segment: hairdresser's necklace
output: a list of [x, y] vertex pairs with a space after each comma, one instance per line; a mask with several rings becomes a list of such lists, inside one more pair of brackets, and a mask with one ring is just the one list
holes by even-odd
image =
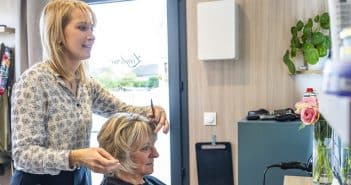
[[77, 94], [77, 83], [76, 79], [75, 79], [71, 81], [65, 80], [65, 81], [68, 86], [68, 87], [72, 93], [76, 96]]

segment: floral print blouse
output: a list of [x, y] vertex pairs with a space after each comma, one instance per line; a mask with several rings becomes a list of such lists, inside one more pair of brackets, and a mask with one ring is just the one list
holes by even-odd
[[101, 86], [94, 79], [88, 79], [86, 83], [79, 83], [76, 95], [71, 92], [64, 82], [60, 75], [53, 71], [48, 62], [43, 62], [35, 65], [22, 74], [20, 78], [16, 83], [13, 90], [11, 106], [12, 152], [15, 168], [25, 172], [37, 174], [47, 174], [56, 175], [62, 170], [72, 170], [69, 165], [69, 152], [74, 149], [85, 148], [89, 147], [90, 132], [92, 125], [92, 112], [107, 117], [119, 112], [131, 112], [146, 115], [150, 107], [136, 107], [126, 104], [115, 97]]

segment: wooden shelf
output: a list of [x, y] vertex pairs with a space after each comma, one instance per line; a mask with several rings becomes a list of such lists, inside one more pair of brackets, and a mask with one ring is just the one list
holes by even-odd
[[297, 69], [296, 74], [322, 74], [322, 70], [298, 70]]
[[15, 29], [13, 28], [1, 25], [0, 28], [0, 33], [15, 33]]

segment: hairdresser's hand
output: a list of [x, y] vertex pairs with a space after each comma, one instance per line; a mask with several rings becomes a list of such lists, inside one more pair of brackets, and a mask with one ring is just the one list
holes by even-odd
[[93, 171], [97, 173], [110, 173], [116, 170], [120, 163], [106, 151], [104, 149], [100, 148], [84, 148], [86, 149], [82, 149], [72, 150], [69, 157], [71, 166], [85, 166]]
[[152, 110], [149, 112], [147, 116], [150, 120], [152, 122], [157, 124], [155, 131], [156, 132], [158, 132], [163, 126], [163, 133], [168, 133], [169, 127], [169, 122], [167, 120], [167, 116], [163, 108], [159, 106], [155, 106], [154, 109], [154, 116]]

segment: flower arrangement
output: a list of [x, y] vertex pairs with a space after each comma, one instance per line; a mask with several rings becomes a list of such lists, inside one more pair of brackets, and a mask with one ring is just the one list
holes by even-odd
[[298, 114], [300, 114], [301, 120], [303, 124], [300, 127], [300, 129], [304, 128], [307, 125], [312, 125], [316, 123], [319, 120], [320, 116], [318, 106], [318, 101], [316, 97], [314, 96], [310, 96], [312, 97], [306, 97], [304, 98], [300, 101], [295, 104], [296, 112]]
[[312, 96], [310, 97], [305, 97], [300, 101], [295, 104], [296, 112], [298, 115], [299, 113], [302, 123], [299, 129], [303, 129], [305, 126], [312, 125], [314, 126], [313, 156], [313, 171], [312, 175], [313, 177], [313, 181], [318, 183], [325, 184], [332, 184], [333, 176], [331, 164], [331, 138], [332, 132], [331, 128], [326, 121], [319, 111], [319, 106], [317, 98], [318, 97]]
[[342, 153], [341, 168], [341, 172], [342, 184], [351, 184], [351, 148], [348, 146], [344, 146], [342, 149]]

